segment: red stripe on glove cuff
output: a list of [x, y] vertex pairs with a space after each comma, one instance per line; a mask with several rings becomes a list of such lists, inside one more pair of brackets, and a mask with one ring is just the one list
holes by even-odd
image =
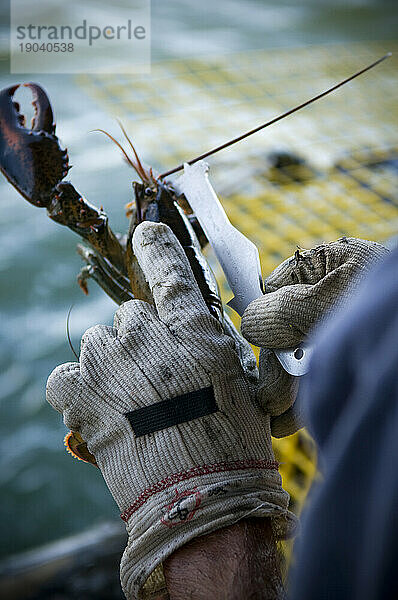
[[177, 483], [207, 474], [230, 471], [257, 469], [262, 470], [278, 470], [279, 462], [262, 459], [249, 459], [247, 460], [240, 460], [228, 462], [221, 462], [208, 465], [196, 466], [184, 472], [175, 473], [156, 483], [150, 487], [145, 489], [137, 498], [134, 503], [121, 513], [121, 519], [126, 522], [151, 496], [168, 488]]

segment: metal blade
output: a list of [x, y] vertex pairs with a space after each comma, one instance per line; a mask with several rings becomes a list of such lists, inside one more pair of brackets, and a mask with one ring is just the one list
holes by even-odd
[[[263, 295], [263, 289], [259, 254], [256, 246], [231, 224], [208, 178], [209, 166], [203, 161], [198, 161], [192, 165], [184, 164], [184, 172], [173, 185], [177, 193], [184, 194], [195, 214], [211, 245], [222, 268], [234, 296], [228, 303], [241, 317], [250, 302]], [[310, 348], [302, 345], [300, 347], [286, 350], [275, 350], [276, 355], [284, 369], [292, 375], [299, 376], [307, 372], [311, 353]]]
[[187, 164], [184, 165], [184, 174], [178, 179], [176, 189], [180, 193], [184, 193], [207, 237], [223, 270], [234, 297], [229, 303], [234, 310], [241, 316], [250, 302], [262, 295], [262, 281], [259, 254], [256, 246], [231, 224], [208, 179], [208, 166], [204, 161], [200, 161], [191, 166]]

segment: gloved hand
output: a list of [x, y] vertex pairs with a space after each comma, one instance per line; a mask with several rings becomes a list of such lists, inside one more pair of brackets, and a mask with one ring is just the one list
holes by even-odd
[[289, 375], [281, 366], [271, 349], [295, 347], [304, 340], [313, 327], [323, 318], [348, 301], [355, 288], [368, 271], [374, 261], [384, 256], [388, 251], [385, 247], [375, 242], [352, 238], [342, 238], [338, 241], [320, 245], [309, 251], [297, 251], [294, 256], [286, 260], [273, 271], [266, 281], [267, 294], [251, 302], [242, 316], [241, 332], [248, 341], [261, 348], [259, 365], [260, 379], [258, 398], [265, 411], [271, 415], [271, 432], [274, 437], [283, 437], [292, 434], [304, 425], [303, 418], [296, 400], [300, 378]]
[[98, 325], [86, 331], [82, 338], [80, 362], [61, 365], [50, 375], [47, 386], [47, 399], [53, 407], [63, 414], [66, 426], [80, 433], [94, 456], [127, 526], [128, 543], [121, 562], [121, 583], [127, 598], [139, 598], [141, 587], [155, 567], [180, 546], [195, 537], [229, 525], [247, 516], [271, 517], [276, 535], [282, 537], [289, 535], [295, 526], [295, 517], [287, 511], [288, 495], [283, 489], [271, 446], [269, 417], [257, 404], [253, 385], [243, 371], [232, 339], [224, 334], [218, 321], [210, 315], [195, 281], [184, 251], [168, 227], [162, 224], [145, 222], [137, 227], [133, 241], [134, 251], [152, 292], [155, 306], [136, 300], [125, 302], [116, 313], [113, 327]]

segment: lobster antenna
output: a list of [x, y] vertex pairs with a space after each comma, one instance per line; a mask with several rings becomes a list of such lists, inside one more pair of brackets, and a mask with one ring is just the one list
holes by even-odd
[[129, 165], [136, 171], [138, 175], [142, 178], [142, 176], [140, 172], [139, 166], [134, 163], [128, 155], [120, 143], [109, 133], [102, 129], [94, 129], [93, 132], [100, 132], [104, 134], [114, 142], [118, 147], [120, 149]]
[[71, 341], [70, 335], [69, 324], [71, 312], [74, 306], [73, 304], [72, 304], [69, 309], [67, 316], [66, 325], [66, 330], [68, 342], [71, 349], [75, 357], [76, 357], [77, 361], [79, 361], [79, 357], [75, 351]]
[[147, 180], [147, 177], [144, 169], [136, 151], [134, 146], [131, 141], [123, 125], [119, 119], [116, 119], [117, 122], [124, 136], [131, 148], [134, 154], [137, 164], [139, 168], [139, 172], [136, 167], [136, 169], [143, 181]]
[[[332, 92], [355, 78], [376, 66], [392, 55], [389, 51], [388, 53], [374, 62], [333, 86], [332, 87], [299, 105], [257, 127], [241, 135], [186, 162], [186, 163], [190, 165], [232, 145], [269, 126], [277, 122]], [[159, 179], [163, 178], [184, 169], [184, 164], [181, 164], [176, 167], [159, 175]]]

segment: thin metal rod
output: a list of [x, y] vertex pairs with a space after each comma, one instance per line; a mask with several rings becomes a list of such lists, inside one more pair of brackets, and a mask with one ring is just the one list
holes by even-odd
[[[186, 162], [190, 165], [234, 144], [263, 129], [298, 111], [306, 106], [327, 95], [362, 74], [376, 66], [392, 55], [392, 53], [390, 52], [379, 59], [323, 92], [265, 123], [237, 137]], [[184, 164], [181, 164], [176, 167], [168, 171], [161, 174], [158, 178], [164, 178], [183, 169]]]
[[78, 361], [79, 361], [79, 357], [75, 351], [71, 340], [69, 326], [70, 317], [72, 309], [73, 309], [74, 305], [72, 304], [69, 309], [66, 322], [66, 330], [68, 342], [71, 349], [73, 353], [77, 360]]

